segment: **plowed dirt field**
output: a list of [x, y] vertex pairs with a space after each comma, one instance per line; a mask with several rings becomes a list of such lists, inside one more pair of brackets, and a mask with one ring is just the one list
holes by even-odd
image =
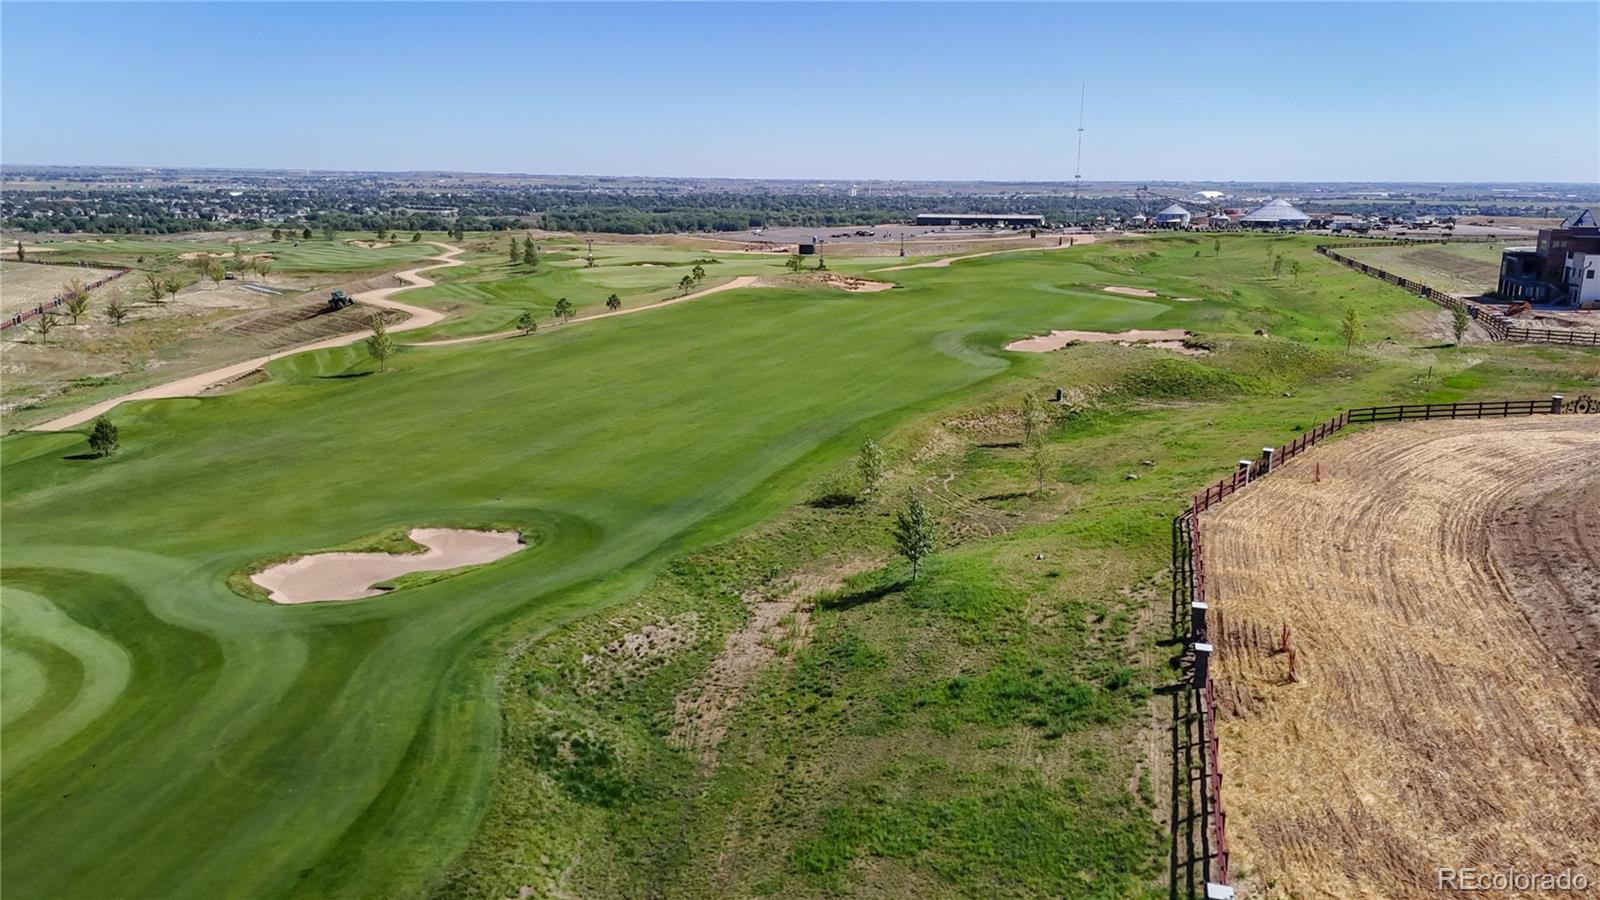
[[[1482, 871], [1583, 871], [1592, 885], [1600, 881], [1600, 452], [1600, 416], [1567, 416], [1383, 426], [1309, 452], [1202, 518], [1219, 701], [1220, 758], [1234, 878], [1248, 896], [1343, 898], [1437, 897], [1440, 867], [1474, 867]], [[1295, 654], [1296, 681], [1289, 680], [1289, 656], [1280, 646], [1285, 625]]]

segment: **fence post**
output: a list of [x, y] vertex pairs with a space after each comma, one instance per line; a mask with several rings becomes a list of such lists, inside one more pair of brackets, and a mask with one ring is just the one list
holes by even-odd
[[1242, 478], [1243, 483], [1248, 483], [1252, 461], [1247, 459], [1242, 459], [1238, 461], [1235, 477], [1236, 484]]
[[1273, 464], [1273, 457], [1275, 452], [1275, 448], [1269, 447], [1265, 447], [1262, 452], [1263, 464], [1262, 475], [1271, 474]]
[[1191, 634], [1196, 641], [1205, 641], [1207, 637], [1207, 624], [1208, 603], [1196, 600], [1191, 602], [1190, 606], [1191, 614]]
[[1560, 414], [1564, 397], [1560, 394], [1554, 394], [1551, 398], [1550, 406], [1549, 410], [1550, 414]]
[[1206, 887], [1206, 900], [1234, 900], [1235, 896], [1235, 890], [1231, 886], [1214, 882], [1207, 882]]
[[1203, 690], [1209, 681], [1209, 671], [1210, 657], [1214, 649], [1212, 644], [1203, 641], [1194, 643], [1193, 647], [1195, 652], [1193, 673], [1195, 689]]

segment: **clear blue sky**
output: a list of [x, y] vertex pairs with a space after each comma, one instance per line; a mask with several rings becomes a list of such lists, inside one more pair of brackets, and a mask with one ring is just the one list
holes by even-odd
[[1089, 84], [1083, 175], [1085, 179], [1522, 181], [1600, 181], [1600, 4], [1181, 4], [515, 4], [5, 4], [1, 5], [0, 158], [9, 163], [112, 164], [762, 177], [1065, 180], [1072, 174], [1080, 81]]

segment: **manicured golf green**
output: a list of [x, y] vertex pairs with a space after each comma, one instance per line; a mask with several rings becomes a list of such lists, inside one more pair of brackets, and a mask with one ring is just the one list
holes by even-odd
[[[506, 643], [534, 636], [598, 605], [627, 601], [667, 560], [753, 524], [800, 497], [809, 479], [891, 425], [939, 408], [981, 382], [1041, 364], [999, 349], [1007, 340], [1045, 330], [1189, 327], [1215, 333], [1325, 336], [1346, 304], [1363, 309], [1374, 332], [1417, 310], [1419, 302], [1327, 263], [1301, 285], [1265, 275], [1261, 240], [1242, 240], [1216, 261], [1178, 240], [997, 257], [886, 275], [904, 286], [881, 294], [850, 294], [827, 288], [749, 290], [525, 338], [449, 348], [405, 347], [380, 375], [358, 347], [295, 356], [272, 365], [272, 382], [219, 396], [123, 406], [114, 413], [124, 448], [110, 460], [85, 459], [81, 434], [17, 434], [3, 441], [4, 891], [16, 897], [410, 896], [421, 892], [466, 846], [485, 807], [498, 753], [496, 668]], [[410, 525], [514, 525], [534, 547], [480, 569], [369, 601], [282, 607], [244, 599], [226, 588], [227, 577], [253, 562]], [[1105, 293], [1106, 283], [1156, 289], [1156, 300]], [[1310, 262], [1309, 243], [1281, 242]]]

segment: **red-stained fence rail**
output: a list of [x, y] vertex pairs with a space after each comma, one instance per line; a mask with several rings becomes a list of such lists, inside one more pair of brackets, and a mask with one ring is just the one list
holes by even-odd
[[[28, 310], [21, 311], [6, 317], [0, 324], [0, 331], [19, 326], [28, 320], [62, 306], [67, 301], [66, 293], [64, 292], [51, 299]], [[132, 269], [121, 268], [111, 274], [84, 284], [85, 291], [92, 291], [128, 274]], [[61, 265], [65, 263], [45, 263], [52, 265]]]
[[1464, 309], [1495, 340], [1519, 343], [1543, 343], [1574, 346], [1600, 346], [1600, 332], [1582, 329], [1540, 328], [1518, 325], [1516, 321], [1489, 308], [1468, 302], [1423, 283], [1403, 277], [1336, 252], [1340, 249], [1354, 247], [1400, 245], [1412, 243], [1443, 243], [1447, 242], [1374, 241], [1318, 245], [1316, 252], [1359, 272], [1400, 287], [1448, 309]]

